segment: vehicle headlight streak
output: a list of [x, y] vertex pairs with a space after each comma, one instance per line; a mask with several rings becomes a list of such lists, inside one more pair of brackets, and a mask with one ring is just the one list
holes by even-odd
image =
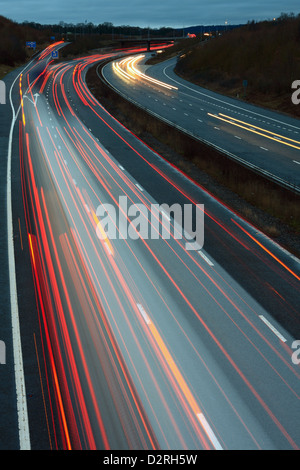
[[256, 134], [277, 142], [281, 144], [300, 150], [300, 142], [268, 130], [264, 129], [253, 124], [242, 121], [230, 116], [225, 115], [221, 113], [219, 115], [208, 113], [208, 115], [222, 121], [245, 130]]
[[140, 71], [137, 67], [137, 63], [145, 57], [144, 55], [140, 55], [135, 57], [131, 57], [124, 59], [119, 62], [113, 62], [113, 68], [115, 72], [116, 72], [124, 78], [131, 80], [135, 80], [138, 78], [146, 81], [154, 85], [157, 85], [161, 87], [165, 88], [169, 90], [178, 90], [178, 88], [148, 76]]
[[131, 58], [130, 57], [123, 60], [119, 62], [113, 62], [113, 70], [119, 75], [125, 79], [128, 79], [129, 81], [133, 80], [137, 79], [136, 78], [128, 73], [122, 68]]

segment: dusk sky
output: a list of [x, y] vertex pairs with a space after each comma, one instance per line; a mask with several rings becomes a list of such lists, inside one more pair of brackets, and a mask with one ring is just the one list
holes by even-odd
[[52, 0], [47, 2], [40, 0], [29, 0], [25, 2], [20, 0], [0, 0], [0, 14], [15, 21], [21, 22], [25, 20], [38, 22], [44, 24], [61, 22], [70, 23], [91, 22], [95, 24], [110, 22], [116, 25], [128, 25], [144, 27], [159, 27], [163, 26], [184, 27], [202, 24], [206, 25], [217, 24], [238, 24], [253, 20], [258, 21], [280, 16], [281, 12], [300, 14], [300, 0], [251, 0], [152, 0], [147, 1], [143, 0], [90, 0], [86, 3], [82, 0]]

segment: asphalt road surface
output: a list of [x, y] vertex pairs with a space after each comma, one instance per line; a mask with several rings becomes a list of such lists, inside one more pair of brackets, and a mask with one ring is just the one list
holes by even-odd
[[[298, 449], [300, 445], [299, 365], [293, 358], [293, 342], [299, 338], [300, 272], [298, 260], [230, 211], [146, 146], [113, 118], [95, 99], [84, 82], [89, 67], [108, 57], [97, 55], [66, 62], [51, 61], [51, 49], [41, 54], [17, 79], [11, 91], [19, 111], [14, 127], [20, 176], [19, 182], [13, 186], [13, 198], [21, 197], [22, 202], [13, 206], [15, 252], [24, 252], [25, 258], [16, 256], [16, 271], [31, 271], [31, 280], [17, 274], [20, 316], [20, 325], [26, 391], [36, 383], [35, 396], [16, 391], [16, 400], [27, 403], [28, 431], [14, 437], [23, 446], [75, 449]], [[36, 299], [35, 308], [29, 312], [24, 306], [27, 296]], [[168, 210], [173, 204], [181, 211], [181, 219]], [[192, 225], [183, 216], [193, 209]], [[190, 238], [194, 230], [198, 246]]]

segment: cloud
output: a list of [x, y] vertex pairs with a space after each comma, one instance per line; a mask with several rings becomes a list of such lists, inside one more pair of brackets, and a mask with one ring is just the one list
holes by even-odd
[[264, 20], [279, 16], [282, 12], [299, 14], [300, 10], [299, 0], [286, 0], [284, 4], [281, 0], [252, 0], [230, 0], [226, 1], [222, 0], [153, 0], [149, 1], [141, 0], [129, 0], [125, 2], [121, 0], [90, 0], [86, 2], [79, 0], [53, 0], [41, 3], [41, 0], [30, 0], [26, 2], [19, 0], [9, 1], [1, 0], [1, 14], [19, 22], [26, 20], [49, 24], [63, 21], [67, 23], [93, 22], [95, 24], [106, 22], [111, 22], [115, 25], [129, 24], [143, 27], [148, 26], [152, 27], [167, 26], [180, 27], [201, 24], [224, 24], [226, 20], [231, 24], [245, 23], [249, 20]]

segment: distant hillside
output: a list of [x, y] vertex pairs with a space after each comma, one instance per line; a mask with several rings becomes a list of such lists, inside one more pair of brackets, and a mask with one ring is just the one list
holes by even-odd
[[22, 44], [23, 35], [23, 31], [21, 27], [15, 23], [1, 16], [0, 17], [0, 35], [1, 39], [0, 44], [0, 60], [1, 64], [13, 65], [17, 62], [25, 60], [26, 56], [25, 48]]
[[243, 26], [244, 25], [232, 25], [225, 24], [221, 25], [200, 25], [185, 27], [182, 29], [177, 29], [178, 35], [180, 35], [183, 30], [185, 34], [189, 33], [193, 33], [197, 35], [205, 33], [211, 33], [227, 31]]
[[14, 66], [23, 62], [34, 52], [26, 49], [26, 41], [37, 41], [37, 46], [50, 41], [49, 31], [39, 31], [27, 25], [23, 24], [22, 25], [14, 22], [0, 15], [0, 65]]
[[258, 23], [250, 22], [244, 26], [225, 33], [204, 43], [200, 42], [185, 50], [178, 62], [176, 68], [177, 73], [187, 79], [200, 85], [219, 92], [240, 98], [300, 117], [300, 106], [292, 105], [291, 98], [292, 93], [291, 85], [294, 80], [300, 80], [300, 16], [282, 14], [277, 20]]

